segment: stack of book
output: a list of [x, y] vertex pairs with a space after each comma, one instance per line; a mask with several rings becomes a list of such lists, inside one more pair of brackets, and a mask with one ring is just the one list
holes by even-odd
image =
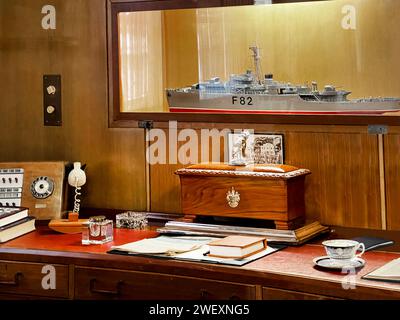
[[0, 207], [0, 243], [2, 243], [18, 237], [34, 230], [35, 230], [35, 218], [29, 215], [29, 211], [27, 208], [19, 207]]
[[238, 259], [243, 259], [259, 252], [267, 248], [267, 241], [265, 237], [243, 236], [227, 236], [227, 237], [213, 241], [208, 244], [210, 251], [208, 255], [211, 257], [227, 258]]

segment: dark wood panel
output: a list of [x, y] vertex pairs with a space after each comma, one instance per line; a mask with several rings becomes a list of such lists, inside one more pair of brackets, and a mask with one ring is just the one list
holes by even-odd
[[68, 292], [69, 279], [68, 266], [62, 265], [51, 265], [54, 267], [55, 285], [55, 289], [45, 289], [42, 285], [43, 278], [48, 274], [48, 270], [42, 273], [42, 268], [47, 264], [29, 263], [0, 260], [0, 293], [22, 294], [38, 296], [46, 296], [53, 297], [68, 298]]
[[180, 165], [176, 165], [159, 164], [151, 166], [151, 211], [159, 212], [174, 213], [181, 213], [180, 184], [178, 176], [174, 174], [175, 171], [184, 166]]
[[[56, 0], [51, 3], [57, 10], [57, 21], [56, 30], [42, 30], [41, 25], [41, 9], [44, 4], [39, 0], [0, 1], [0, 57], [2, 104], [0, 122], [0, 161], [64, 160], [69, 161], [80, 161], [86, 164], [87, 183], [82, 189], [83, 193], [82, 206], [113, 208], [122, 208], [144, 210], [146, 206], [144, 134], [144, 129], [108, 129], [107, 86], [106, 13], [105, 0], [78, 0], [70, 1]], [[42, 92], [42, 74], [61, 74], [62, 80], [63, 127], [43, 127]]]
[[115, 128], [134, 127], [138, 127], [138, 121], [151, 119], [158, 122], [178, 121], [183, 122], [233, 123], [242, 123], [263, 124], [261, 123], [296, 125], [344, 125], [348, 126], [355, 125], [377, 125], [400, 126], [400, 118], [397, 116], [378, 116], [356, 115], [352, 116], [346, 115], [292, 115], [248, 114], [218, 114], [196, 113], [172, 113], [168, 112], [162, 113], [129, 113], [125, 113], [121, 113], [110, 122], [110, 126]]
[[[170, 150], [174, 147], [170, 147], [169, 139], [172, 139], [172, 143], [175, 144], [177, 137], [171, 137], [176, 133], [166, 130], [161, 131], [165, 133], [166, 145], [165, 143], [166, 151], [166, 163], [154, 163], [153, 155], [149, 154], [149, 158], [152, 158], [152, 164], [150, 167], [150, 188], [151, 202], [150, 209], [154, 212], [181, 213], [180, 186], [179, 177], [173, 173], [177, 170], [185, 165], [183, 165], [173, 158], [170, 161]], [[177, 142], [177, 151], [182, 144], [182, 142]], [[150, 141], [149, 145], [153, 143]]]
[[[381, 219], [378, 154], [378, 140], [376, 135], [368, 135], [366, 127], [326, 126], [308, 126], [258, 125], [244, 124], [240, 126], [233, 124], [215, 124], [211, 125], [203, 124], [203, 128], [240, 128], [254, 129], [256, 133], [283, 133], [285, 137], [285, 162], [298, 167], [310, 169], [312, 174], [305, 178], [305, 196], [306, 218], [310, 220], [319, 219], [323, 224], [377, 229], [381, 229]], [[174, 176], [173, 172], [183, 165], [156, 164], [151, 169], [152, 207], [170, 212], [180, 211], [180, 187], [178, 177]], [[224, 160], [224, 149], [222, 146], [220, 160]], [[194, 126], [199, 133], [199, 128]], [[185, 127], [190, 128], [192, 124]]]
[[286, 132], [285, 138], [286, 154], [286, 163], [310, 169], [312, 173], [306, 180], [306, 213], [309, 218], [319, 218], [324, 224], [381, 229], [378, 152], [377, 137], [363, 132], [356, 133], [336, 132], [295, 132]]
[[235, 299], [255, 299], [256, 293], [255, 286], [193, 278], [150, 273], [108, 269], [77, 267], [75, 275], [75, 299], [138, 299], [142, 300], [155, 299], [161, 299], [165, 300], [178, 299], [198, 300], [202, 299], [209, 300], [224, 299], [222, 300]]
[[0, 300], [14, 300], [12, 301], [21, 300], [60, 300], [63, 298], [55, 297], [35, 296], [34, 296], [14, 294], [1, 294], [0, 292]]
[[[169, 138], [174, 145], [178, 137], [170, 137], [170, 134], [174, 134], [174, 132], [163, 128], [163, 132], [165, 133], [166, 149], [166, 163], [155, 163], [150, 166], [151, 205], [151, 211], [156, 212], [180, 213], [181, 211], [180, 186], [179, 177], [174, 174], [176, 170], [190, 164], [181, 164], [177, 156], [170, 159], [170, 151], [175, 148], [170, 146]], [[204, 148], [208, 147], [209, 152], [208, 157], [204, 155], [205, 161], [212, 161], [213, 157], [216, 157], [212, 149], [212, 139], [208, 137], [208, 141], [200, 145]], [[218, 150], [219, 154], [219, 158], [214, 158], [214, 161], [224, 161], [224, 137], [219, 138], [220, 146]], [[201, 142], [201, 128], [194, 128], [198, 138], [197, 143]], [[187, 142], [185, 141], [177, 141], [177, 152]], [[202, 150], [199, 145], [197, 161], [202, 162]], [[192, 128], [192, 124], [187, 124], [188, 128]], [[207, 139], [206, 135], [204, 135], [203, 140]], [[178, 135], [180, 131], [179, 129], [176, 133]]]
[[387, 226], [388, 230], [400, 230], [400, 220], [399, 216], [400, 204], [399, 200], [400, 190], [400, 172], [399, 168], [400, 158], [400, 135], [397, 129], [397, 132], [392, 134], [386, 135], [384, 137], [384, 144], [385, 166], [385, 180], [386, 186]]

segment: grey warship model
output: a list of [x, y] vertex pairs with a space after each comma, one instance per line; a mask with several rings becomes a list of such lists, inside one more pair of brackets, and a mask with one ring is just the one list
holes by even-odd
[[312, 82], [311, 86], [305, 85], [294, 85], [274, 80], [272, 74], [267, 74], [261, 80], [260, 56], [258, 47], [251, 46], [256, 71], [247, 70], [245, 74], [231, 75], [228, 81], [224, 82], [218, 77], [187, 87], [175, 89], [167, 89], [166, 91], [170, 112], [242, 113], [249, 113], [272, 114], [280, 113], [291, 114], [378, 114], [389, 112], [400, 111], [400, 98], [368, 98], [351, 100], [346, 97], [352, 92], [344, 90], [337, 90], [333, 85], [327, 85], [320, 92], [316, 82]]

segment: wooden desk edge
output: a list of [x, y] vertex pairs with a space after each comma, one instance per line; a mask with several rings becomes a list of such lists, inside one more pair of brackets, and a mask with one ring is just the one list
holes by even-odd
[[252, 270], [241, 267], [190, 262], [142, 257], [117, 255], [98, 253], [89, 253], [30, 249], [0, 248], [0, 260], [52, 264], [62, 264], [98, 268], [103, 268], [124, 270], [147, 273], [166, 274], [199, 278], [200, 273], [202, 279], [239, 283], [264, 287], [280, 289], [343, 299], [400, 299], [400, 289], [386, 288], [383, 282], [371, 281], [369, 285], [357, 285], [356, 290], [344, 290], [341, 282], [330, 279], [323, 279], [266, 271]]

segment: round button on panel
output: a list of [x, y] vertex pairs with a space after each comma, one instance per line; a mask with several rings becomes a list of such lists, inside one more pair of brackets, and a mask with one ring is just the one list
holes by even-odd
[[50, 114], [54, 113], [55, 109], [55, 107], [50, 105], [51, 106], [47, 106], [46, 110], [48, 114]]
[[34, 180], [31, 185], [30, 189], [33, 196], [38, 199], [43, 199], [47, 198], [53, 193], [54, 189], [54, 181], [50, 178], [45, 176], [43, 177], [39, 177]]
[[46, 88], [47, 92], [50, 96], [50, 94], [55, 94], [56, 90], [55, 86], [51, 85]]

